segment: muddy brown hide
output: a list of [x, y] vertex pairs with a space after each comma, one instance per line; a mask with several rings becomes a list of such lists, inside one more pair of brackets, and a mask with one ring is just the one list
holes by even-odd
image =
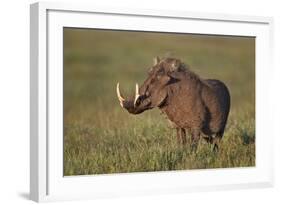
[[193, 72], [184, 64], [179, 59], [171, 58], [166, 58], [162, 59], [156, 58], [153, 66], [150, 70], [147, 78], [141, 86], [140, 88], [136, 85], [135, 97], [124, 99], [120, 93], [119, 88], [119, 83], [117, 86], [117, 93], [121, 106], [127, 110], [130, 114], [138, 114], [150, 109], [157, 107], [163, 112], [164, 112], [177, 130], [178, 141], [182, 143], [186, 143], [186, 132], [189, 132], [191, 136], [191, 144], [196, 146], [201, 134], [208, 142], [215, 144], [214, 149], [218, 149], [218, 144], [223, 135], [229, 112], [230, 106], [230, 95], [228, 90], [224, 83], [218, 80], [208, 79], [203, 79]]

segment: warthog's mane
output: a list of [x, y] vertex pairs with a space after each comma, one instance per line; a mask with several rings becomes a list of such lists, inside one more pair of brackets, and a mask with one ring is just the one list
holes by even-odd
[[176, 70], [172, 67], [174, 66], [169, 66], [167, 70], [165, 71], [168, 73], [174, 73], [183, 74], [187, 77], [191, 79], [197, 80], [202, 82], [202, 83], [204, 82], [202, 78], [198, 75], [192, 71], [191, 70], [189, 65], [182, 62], [178, 59], [172, 58], [165, 58], [161, 60], [162, 63], [162, 61], [164, 62], [172, 65], [173, 62], [177, 61], [179, 64], [176, 69]]
[[194, 72], [190, 70], [190, 66], [185, 64], [186, 63], [181, 63], [179, 67], [178, 72], [180, 72], [184, 73], [191, 78], [199, 80], [201, 80], [200, 76], [198, 75]]

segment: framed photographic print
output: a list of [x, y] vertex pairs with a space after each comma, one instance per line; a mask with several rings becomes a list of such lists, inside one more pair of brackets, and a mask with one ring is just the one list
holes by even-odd
[[177, 11], [164, 11], [112, 8], [98, 8], [92, 5], [45, 3], [31, 4], [31, 148], [30, 152], [31, 168], [30, 196], [32, 200], [39, 201], [63, 200], [165, 193], [259, 187], [268, 187], [273, 185], [273, 165], [272, 156], [273, 134], [270, 128], [271, 112], [263, 108], [270, 107], [270, 84], [272, 40], [272, 19], [268, 17], [241, 16]]

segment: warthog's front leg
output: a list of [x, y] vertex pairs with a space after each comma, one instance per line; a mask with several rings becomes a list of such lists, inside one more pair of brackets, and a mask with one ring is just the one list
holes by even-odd
[[187, 140], [186, 139], [186, 132], [184, 128], [176, 128], [177, 132], [177, 140], [179, 144], [186, 144]]
[[196, 150], [197, 148], [200, 137], [200, 131], [198, 130], [193, 130], [191, 134], [191, 148], [192, 150]]

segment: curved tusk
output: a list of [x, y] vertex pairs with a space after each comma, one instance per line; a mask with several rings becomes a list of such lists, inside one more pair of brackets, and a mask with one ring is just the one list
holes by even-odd
[[137, 83], [136, 84], [135, 97], [134, 102], [134, 106], [136, 106], [136, 103], [140, 95], [139, 94], [139, 87]]
[[119, 87], [119, 81], [117, 84], [116, 90], [117, 94], [121, 107], [123, 107], [123, 102], [126, 100], [121, 96], [120, 92]]

